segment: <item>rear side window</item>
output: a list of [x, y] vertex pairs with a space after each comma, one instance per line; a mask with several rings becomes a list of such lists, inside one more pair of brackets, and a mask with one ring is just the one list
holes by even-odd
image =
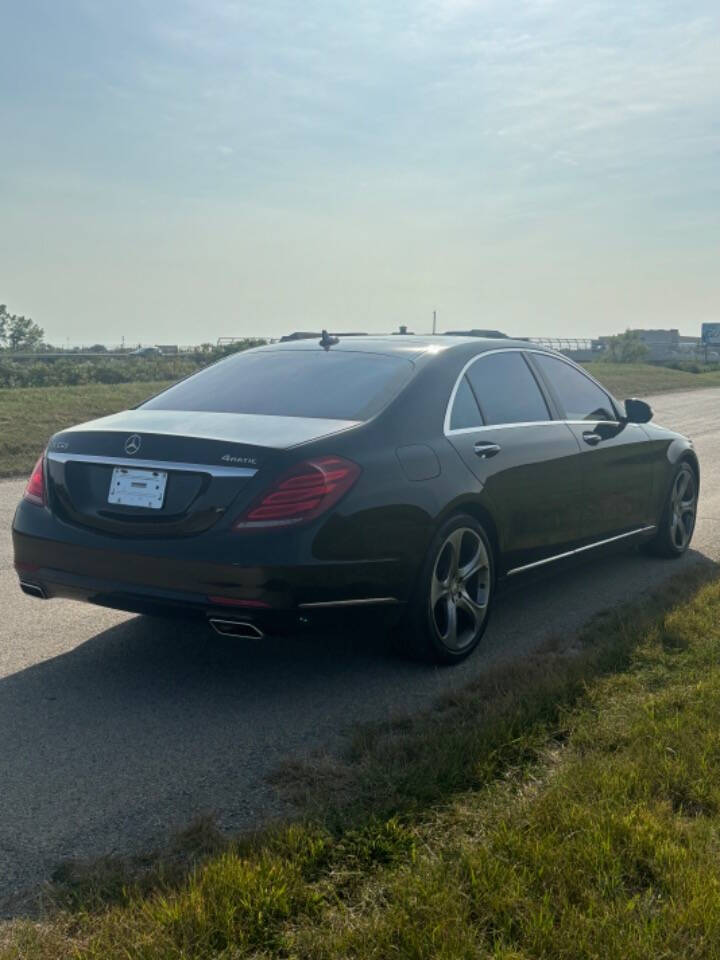
[[482, 357], [469, 368], [466, 375], [479, 405], [484, 422], [488, 424], [523, 423], [549, 420], [550, 416], [546, 403], [533, 374], [520, 352], [503, 352]]
[[450, 430], [474, 428], [483, 424], [482, 417], [477, 402], [467, 379], [463, 377], [458, 386], [453, 404], [450, 423]]
[[143, 409], [183, 410], [350, 420], [367, 420], [382, 409], [413, 376], [414, 364], [404, 357], [349, 351], [323, 350], [319, 347], [315, 350], [252, 350], [234, 355], [182, 381], [143, 405]]
[[568, 364], [556, 358], [537, 353], [532, 356], [557, 394], [568, 420], [606, 420], [615, 421], [617, 417], [609, 397], [597, 384]]

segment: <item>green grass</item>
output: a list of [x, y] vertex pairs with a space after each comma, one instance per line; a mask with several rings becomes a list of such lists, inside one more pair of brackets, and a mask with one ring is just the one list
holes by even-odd
[[133, 406], [167, 386], [167, 382], [139, 382], [122, 384], [92, 384], [69, 387], [21, 388], [0, 389], [0, 477], [27, 475], [53, 433], [66, 427]]
[[599, 362], [585, 364], [586, 369], [620, 399], [635, 396], [642, 397], [659, 393], [688, 390], [720, 386], [720, 369], [696, 374], [648, 364], [618, 364]]
[[130, 960], [265, 958], [467, 958], [587, 960], [591, 958], [720, 958], [720, 581], [710, 565], [667, 582], [659, 596], [595, 620], [578, 638], [550, 647], [522, 664], [492, 672], [421, 715], [359, 730], [345, 758], [292, 766], [278, 772], [277, 782], [303, 800], [305, 815], [295, 823], [247, 837], [226, 840], [206, 825], [197, 827], [166, 851], [144, 858], [65, 866], [57, 875], [54, 911], [41, 922], [18, 921], [5, 929], [1, 960]]

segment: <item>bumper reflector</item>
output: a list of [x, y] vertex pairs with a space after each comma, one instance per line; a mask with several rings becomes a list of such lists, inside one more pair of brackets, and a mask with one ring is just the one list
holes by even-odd
[[228, 597], [216, 596], [208, 596], [208, 601], [214, 605], [228, 606], [245, 608], [268, 609], [272, 606], [268, 603], [260, 600], [244, 599], [240, 599]]

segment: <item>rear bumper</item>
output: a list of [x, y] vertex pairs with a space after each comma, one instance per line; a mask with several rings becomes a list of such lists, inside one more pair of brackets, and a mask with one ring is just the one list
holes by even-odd
[[412, 575], [399, 560], [317, 562], [317, 561], [251, 564], [234, 562], [215, 551], [190, 539], [152, 545], [69, 530], [48, 512], [31, 506], [20, 508], [13, 529], [15, 564], [19, 579], [37, 596], [69, 598], [130, 612], [187, 617], [227, 617], [259, 624], [264, 632], [284, 632], [304, 626], [317, 627], [360, 615], [390, 622], [400, 617]]
[[[295, 633], [305, 629], [317, 629], [338, 625], [338, 616], [329, 611], [311, 612], [311, 616], [304, 616], [302, 610], [269, 609], [252, 607], [213, 605], [203, 596], [181, 591], [163, 591], [134, 584], [78, 576], [47, 568], [30, 570], [18, 569], [19, 586], [27, 595], [40, 599], [66, 598], [131, 613], [174, 618], [253, 624], [263, 634]], [[376, 613], [384, 616], [386, 609], [378, 609]]]

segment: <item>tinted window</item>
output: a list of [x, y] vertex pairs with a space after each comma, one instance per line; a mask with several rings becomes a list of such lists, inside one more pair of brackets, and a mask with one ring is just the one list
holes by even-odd
[[407, 358], [360, 352], [326, 351], [317, 346], [317, 350], [254, 350], [236, 354], [188, 378], [143, 405], [143, 409], [187, 410], [354, 420], [368, 419], [382, 408], [412, 376], [414, 365]]
[[608, 395], [592, 381], [567, 363], [552, 357], [534, 353], [533, 357], [555, 390], [568, 420], [616, 420], [617, 418]]
[[480, 407], [481, 413], [486, 424], [518, 423], [549, 420], [550, 416], [544, 399], [533, 374], [520, 352], [505, 352], [490, 355], [481, 358], [468, 369], [467, 376]]
[[478, 406], [467, 379], [463, 377], [458, 387], [454, 400], [451, 417], [450, 429], [459, 429], [475, 427], [482, 425], [482, 419]]

